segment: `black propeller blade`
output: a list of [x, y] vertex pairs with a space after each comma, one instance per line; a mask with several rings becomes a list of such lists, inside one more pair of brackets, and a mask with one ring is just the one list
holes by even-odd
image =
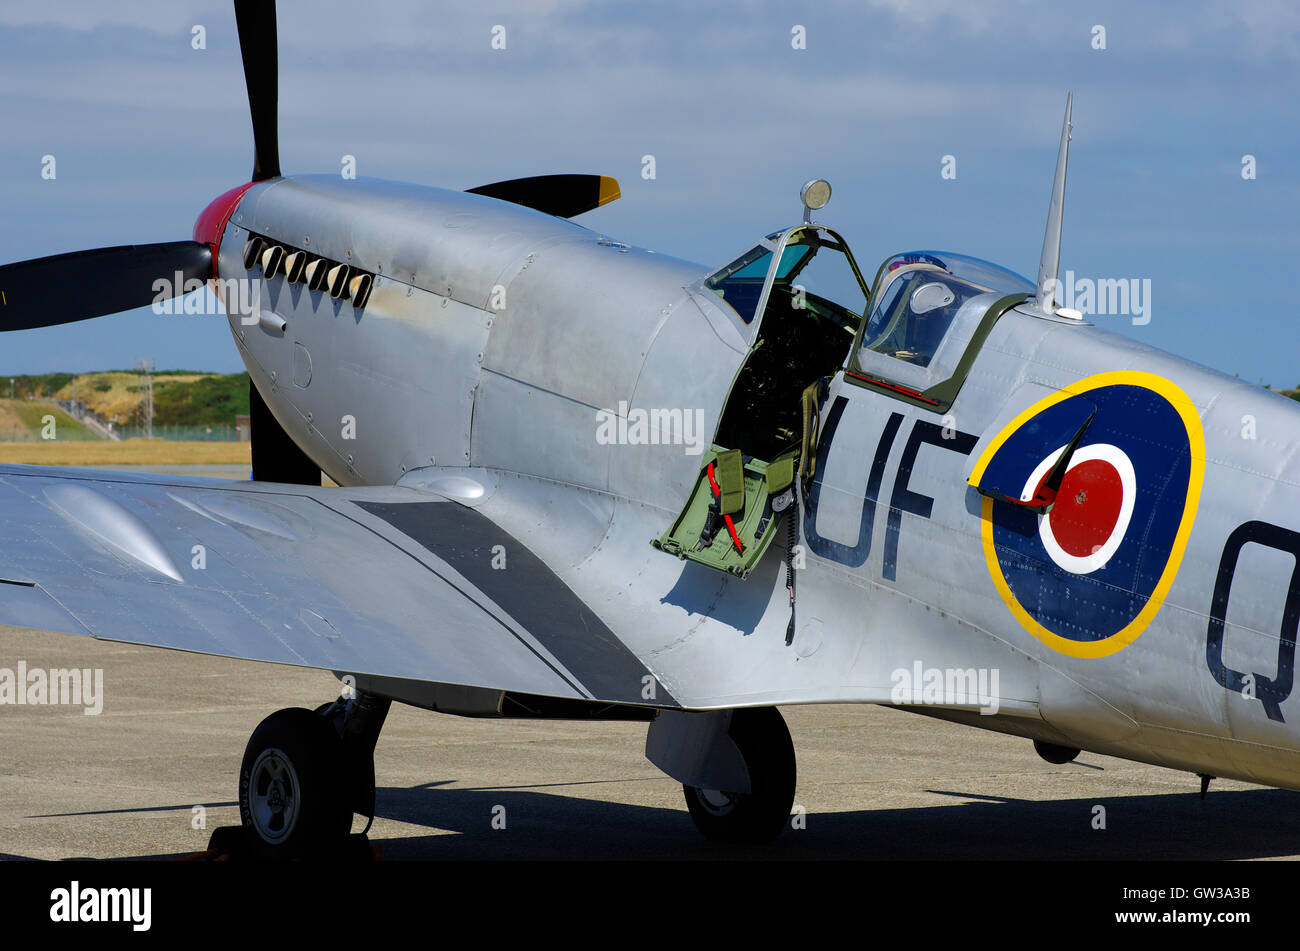
[[620, 198], [619, 184], [613, 177], [584, 174], [556, 174], [503, 181], [469, 189], [469, 193], [482, 195], [529, 207], [542, 212], [564, 218], [570, 218]]
[[[74, 252], [0, 266], [0, 331], [22, 330], [77, 321], [136, 308], [185, 293], [185, 282], [206, 280], [212, 276], [211, 251], [206, 244], [190, 241], [126, 246]], [[158, 280], [166, 281], [166, 290], [160, 292], [154, 285]]]
[[[247, 88], [254, 137], [255, 153], [252, 181], [257, 182], [281, 175], [278, 148], [278, 64], [275, 0], [233, 0]], [[321, 471], [281, 427], [254, 384], [250, 380], [250, 428], [253, 480], [320, 486]]]
[[[0, 266], [0, 331], [20, 330], [71, 322], [128, 310], [185, 293], [185, 282], [213, 277], [210, 246], [192, 240], [155, 244], [126, 246], [75, 252]], [[280, 176], [278, 148], [278, 66], [275, 0], [233, 0], [248, 93], [255, 148], [253, 182]], [[155, 285], [160, 280], [168, 283], [162, 297]]]
[[234, 0], [235, 13], [250, 107], [255, 148], [255, 157], [252, 178], [254, 183], [281, 175], [278, 149], [278, 66], [276, 12], [274, 0]]
[[250, 426], [252, 465], [252, 480], [319, 486], [321, 482], [321, 471], [278, 423], [254, 383], [250, 382]]

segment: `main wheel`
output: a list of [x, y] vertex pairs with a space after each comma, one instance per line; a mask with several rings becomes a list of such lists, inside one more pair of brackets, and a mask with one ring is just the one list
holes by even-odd
[[351, 829], [351, 814], [340, 778], [342, 763], [342, 743], [334, 727], [323, 716], [302, 708], [288, 708], [270, 715], [255, 729], [245, 751], [240, 771], [239, 802], [242, 824], [254, 833], [270, 857], [297, 857], [320, 852], [343, 843]]
[[699, 831], [711, 840], [732, 843], [758, 843], [770, 841], [780, 834], [790, 814], [796, 783], [796, 765], [793, 743], [783, 718], [775, 707], [737, 709], [733, 713], [728, 732], [744, 759], [750, 778], [750, 793], [740, 793], [683, 786], [688, 809]]

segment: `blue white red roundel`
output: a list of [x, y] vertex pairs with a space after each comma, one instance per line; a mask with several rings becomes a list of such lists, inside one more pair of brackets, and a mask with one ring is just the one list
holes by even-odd
[[[1104, 567], [1116, 552], [1127, 533], [1136, 499], [1136, 476], [1132, 462], [1120, 448], [1106, 443], [1080, 447], [1072, 456], [1057, 494], [1053, 510], [1039, 520], [1039, 538], [1052, 561], [1066, 571], [1076, 574], [1088, 574]], [[1066, 447], [1062, 447], [1042, 461], [1026, 482], [1026, 493], [1038, 490]]]
[[[1119, 371], [1088, 378], [1027, 408], [989, 443], [972, 471], [971, 484], [994, 486], [997, 497], [982, 500], [982, 543], [993, 582], [1014, 616], [1033, 635], [1060, 652], [1080, 657], [1101, 657], [1122, 649], [1139, 636], [1159, 609], [1176, 574], [1196, 512], [1204, 469], [1204, 440], [1198, 414], [1186, 395], [1169, 381], [1150, 373]], [[1042, 512], [1004, 499], [1032, 500], [1045, 494], [1044, 485], [1079, 428], [1084, 432], [1070, 458], [1049, 510]]]

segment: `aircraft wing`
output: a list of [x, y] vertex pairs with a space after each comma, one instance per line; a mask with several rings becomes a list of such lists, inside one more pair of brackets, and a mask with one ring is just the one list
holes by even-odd
[[[548, 567], [501, 529], [470, 509], [419, 489], [390, 487], [326, 488], [23, 466], [0, 466], [0, 624], [94, 636], [102, 639], [351, 673], [615, 703], [640, 703], [646, 667]], [[660, 689], [655, 706], [673, 706], [675, 701]]]

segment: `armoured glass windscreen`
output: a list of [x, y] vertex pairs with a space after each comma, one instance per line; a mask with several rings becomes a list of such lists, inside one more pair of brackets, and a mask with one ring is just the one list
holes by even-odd
[[716, 272], [704, 281], [704, 285], [734, 309], [743, 322], [747, 324], [753, 321], [772, 256], [772, 249], [763, 245], [758, 245]]

